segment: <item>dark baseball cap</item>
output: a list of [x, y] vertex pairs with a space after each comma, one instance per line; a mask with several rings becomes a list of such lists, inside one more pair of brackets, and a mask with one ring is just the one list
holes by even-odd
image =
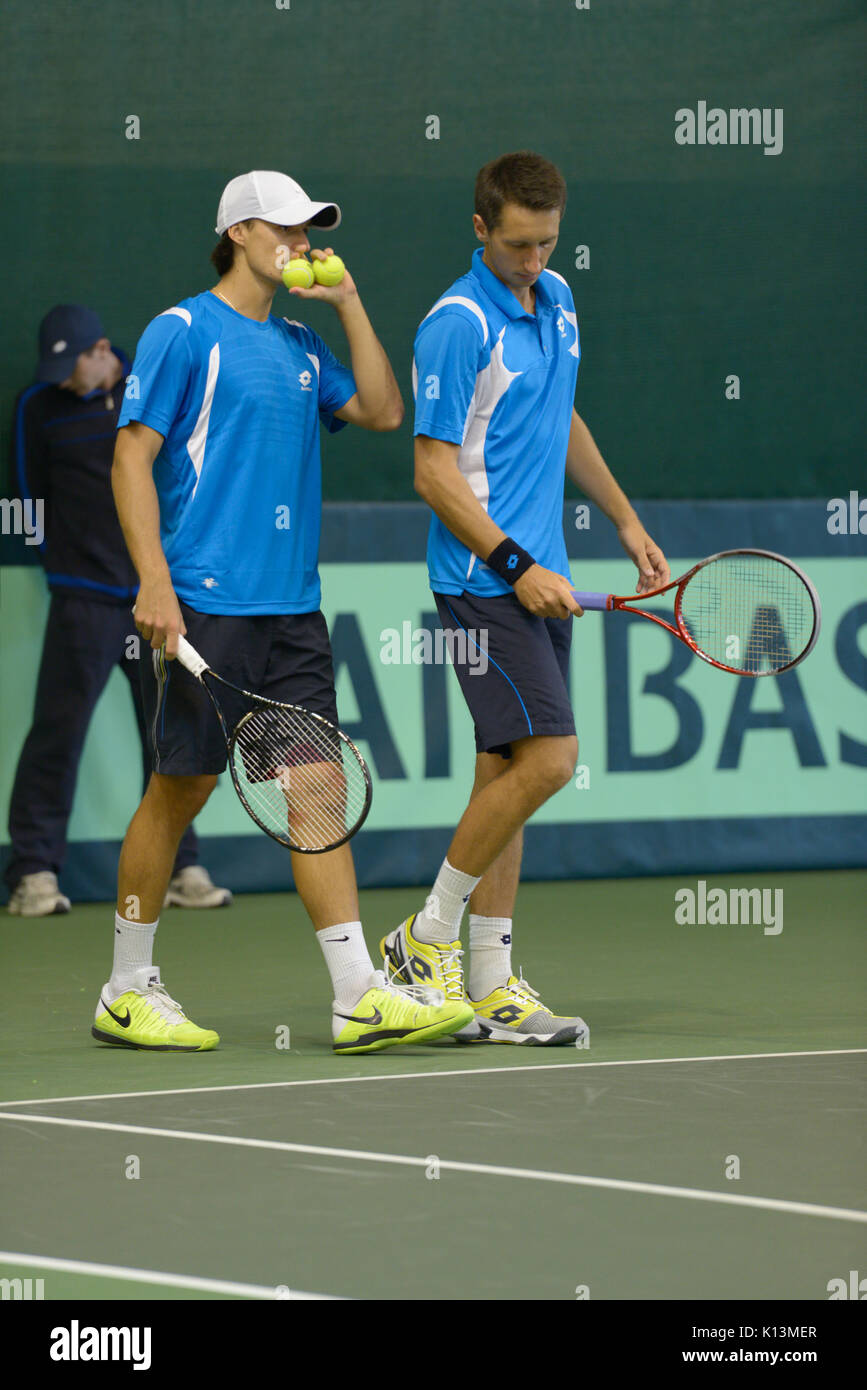
[[35, 380], [60, 384], [75, 372], [78, 355], [92, 347], [101, 338], [106, 336], [99, 315], [91, 309], [78, 305], [58, 305], [51, 309], [43, 319], [39, 327], [39, 360]]

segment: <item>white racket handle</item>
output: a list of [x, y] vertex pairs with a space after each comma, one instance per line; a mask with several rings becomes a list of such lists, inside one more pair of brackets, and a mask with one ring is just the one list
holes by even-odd
[[200, 679], [203, 672], [209, 669], [208, 664], [182, 635], [178, 635], [177, 659], [195, 678]]

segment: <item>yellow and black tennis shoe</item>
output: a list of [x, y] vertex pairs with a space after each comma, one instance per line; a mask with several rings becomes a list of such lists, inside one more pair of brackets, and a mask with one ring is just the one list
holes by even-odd
[[464, 1001], [446, 1000], [442, 991], [424, 986], [407, 986], [390, 981], [383, 972], [377, 971], [371, 976], [370, 987], [350, 1010], [334, 1001], [332, 1018], [333, 1048], [336, 1053], [352, 1054], [377, 1051], [396, 1045], [426, 1043], [451, 1034], [473, 1021], [472, 1007]]
[[498, 987], [487, 996], [477, 1001], [469, 1000], [475, 1014], [475, 1019], [480, 1031], [478, 1037], [462, 1036], [459, 1041], [483, 1042], [543, 1046], [570, 1045], [589, 1048], [589, 1028], [581, 1018], [558, 1016], [540, 1002], [538, 993], [521, 977], [510, 976], [506, 984]]
[[[396, 929], [381, 940], [380, 949], [387, 970], [398, 984], [425, 986], [439, 989], [447, 1001], [467, 1002], [462, 963], [463, 950], [459, 939], [449, 943], [424, 943], [413, 936], [412, 929], [418, 914], [413, 914]], [[468, 1023], [454, 1034], [456, 1041], [465, 1042], [481, 1040], [481, 1033], [475, 1019], [471, 1018]]]
[[188, 1019], [179, 1004], [171, 998], [161, 982], [158, 967], [144, 967], [133, 974], [131, 987], [114, 998], [110, 982], [103, 987], [91, 1032], [101, 1042], [138, 1049], [191, 1052], [213, 1050], [219, 1042], [217, 1032], [200, 1028]]
[[408, 985], [423, 985], [441, 990], [447, 1000], [465, 1001], [461, 944], [459, 940], [444, 944], [422, 942], [413, 937], [411, 928], [419, 914], [414, 914], [380, 941], [380, 951], [395, 981]]

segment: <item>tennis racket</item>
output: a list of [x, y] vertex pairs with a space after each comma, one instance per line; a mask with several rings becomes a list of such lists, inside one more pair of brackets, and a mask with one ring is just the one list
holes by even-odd
[[[199, 681], [210, 697], [226, 742], [230, 774], [236, 792], [247, 813], [270, 837], [301, 853], [321, 853], [335, 848], [349, 840], [366, 820], [372, 800], [372, 784], [368, 766], [350, 738], [326, 719], [303, 708], [257, 696], [218, 676], [183, 636], [178, 636], [178, 661]], [[227, 718], [216, 690], [223, 690], [234, 711]], [[241, 708], [240, 718], [234, 715], [235, 705]]]
[[[658, 624], [686, 643], [698, 657], [719, 669], [750, 677], [777, 675], [794, 667], [810, 653], [818, 638], [821, 621], [821, 603], [812, 582], [796, 564], [777, 553], [754, 549], [723, 551], [700, 562], [679, 579], [642, 595], [622, 596], [573, 590], [573, 595], [584, 610], [635, 612]], [[674, 587], [674, 625], [633, 605], [667, 592]]]

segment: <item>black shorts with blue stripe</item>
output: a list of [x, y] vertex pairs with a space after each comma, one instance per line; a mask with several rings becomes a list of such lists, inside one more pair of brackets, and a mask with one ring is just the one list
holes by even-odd
[[569, 695], [569, 665], [573, 620], [546, 619], [530, 614], [513, 593], [485, 598], [465, 591], [459, 596], [434, 594], [449, 653], [475, 726], [476, 751], [511, 755], [511, 743], [527, 737], [575, 736], [575, 725]]
[[[322, 613], [247, 616], [202, 614], [182, 602], [180, 606], [189, 640], [216, 673], [238, 687], [274, 700], [298, 705], [338, 724], [332, 656], [326, 621]], [[167, 662], [161, 651], [152, 651], [143, 641], [141, 669], [143, 701], [155, 772], [174, 776], [216, 774], [226, 770], [226, 747], [215, 711], [204, 689], [177, 661]], [[220, 701], [230, 727], [248, 706], [238, 701], [236, 710], [231, 692], [220, 690]]]

